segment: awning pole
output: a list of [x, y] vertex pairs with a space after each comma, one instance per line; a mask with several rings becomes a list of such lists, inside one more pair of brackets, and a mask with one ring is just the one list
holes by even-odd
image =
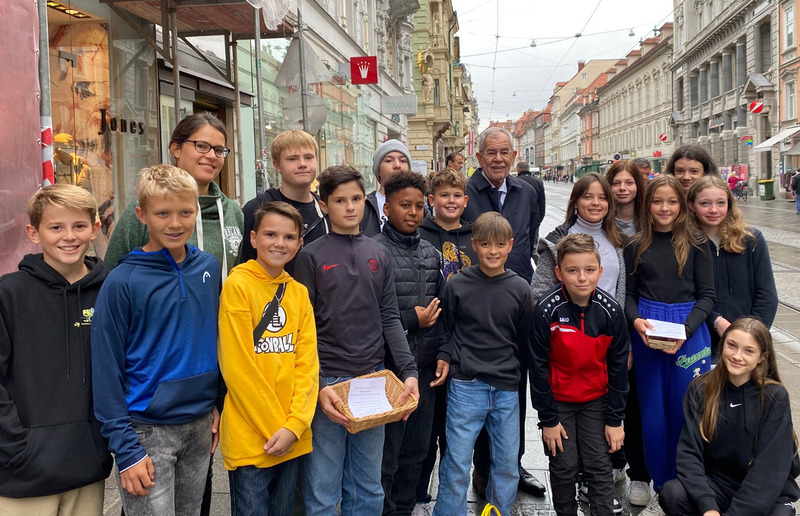
[[307, 98], [308, 94], [308, 89], [305, 62], [305, 43], [303, 22], [300, 8], [299, 5], [297, 10], [298, 24], [299, 51], [300, 61], [300, 71], [301, 93], [302, 116], [303, 122], [303, 130], [308, 132], [308, 117], [307, 106], [308, 102]]
[[256, 85], [258, 116], [258, 125], [261, 180], [261, 192], [266, 191], [269, 187], [269, 182], [267, 172], [266, 145], [265, 125], [264, 118], [265, 120], [263, 101], [263, 81], [262, 76], [261, 43], [260, 10], [254, 7], [254, 15], [255, 26], [254, 39], [255, 49], [254, 54], [256, 70]]
[[[170, 17], [172, 49], [173, 82], [174, 94], [174, 108], [175, 112], [174, 120], [176, 127], [180, 120], [181, 101], [180, 94], [180, 79], [178, 41], [178, 25], [177, 8], [174, 3], [170, 0]], [[171, 131], [174, 127], [169, 129]]]
[[244, 169], [243, 160], [241, 112], [241, 103], [239, 81], [238, 52], [238, 40], [234, 39], [228, 44], [228, 53], [232, 52], [233, 81], [235, 98], [235, 126], [236, 148], [236, 163], [238, 171], [237, 178], [238, 188], [237, 197], [240, 202], [244, 203]]

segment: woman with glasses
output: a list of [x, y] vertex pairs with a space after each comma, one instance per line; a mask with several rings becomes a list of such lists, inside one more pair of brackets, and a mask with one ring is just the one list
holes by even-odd
[[[226, 197], [214, 180], [219, 173], [229, 152], [226, 147], [227, 133], [221, 121], [212, 114], [205, 112], [199, 112], [188, 116], [179, 122], [172, 134], [169, 149], [176, 166], [186, 171], [194, 178], [198, 185], [200, 210], [196, 221], [195, 230], [189, 243], [215, 256], [220, 263], [223, 280], [236, 263], [238, 249], [241, 242], [244, 220], [242, 210], [236, 202]], [[147, 243], [148, 239], [146, 227], [140, 223], [135, 214], [136, 202], [132, 202], [117, 223], [113, 231], [104, 260], [109, 269], [113, 268], [122, 257], [134, 249]]]

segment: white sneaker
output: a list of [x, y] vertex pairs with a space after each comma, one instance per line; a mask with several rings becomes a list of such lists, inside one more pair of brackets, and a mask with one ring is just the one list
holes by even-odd
[[411, 516], [431, 516], [433, 512], [433, 508], [434, 504], [432, 501], [427, 503], [417, 503], [412, 511]]
[[666, 516], [665, 512], [660, 507], [658, 494], [655, 494], [647, 505], [639, 514], [639, 516]]
[[613, 469], [613, 481], [615, 484], [620, 482], [624, 480], [626, 476], [625, 468], [619, 469], [614, 468], [616, 469]]
[[628, 500], [631, 505], [642, 506], [647, 506], [651, 501], [652, 497], [652, 493], [650, 488], [650, 484], [642, 481], [631, 481], [629, 487]]

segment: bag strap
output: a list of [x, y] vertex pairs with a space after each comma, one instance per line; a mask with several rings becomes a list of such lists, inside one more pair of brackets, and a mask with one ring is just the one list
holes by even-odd
[[257, 344], [260, 340], [264, 332], [267, 328], [272, 319], [277, 312], [286, 289], [286, 283], [281, 283], [272, 299], [265, 307], [261, 319], [253, 332], [254, 344]]

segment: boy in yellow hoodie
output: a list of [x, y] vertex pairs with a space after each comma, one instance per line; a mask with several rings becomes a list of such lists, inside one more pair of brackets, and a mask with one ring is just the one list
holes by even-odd
[[249, 238], [257, 253], [257, 258], [235, 267], [223, 287], [220, 303], [218, 352], [220, 368], [228, 389], [221, 424], [221, 449], [225, 467], [229, 472], [232, 515], [260, 514], [266, 506], [270, 515], [291, 515], [299, 464], [298, 457], [312, 451], [311, 426], [317, 400], [319, 370], [314, 315], [306, 287], [294, 280], [283, 268], [296, 254], [302, 244], [301, 231], [303, 221], [299, 212], [286, 202], [264, 202], [254, 213], [254, 228]]

